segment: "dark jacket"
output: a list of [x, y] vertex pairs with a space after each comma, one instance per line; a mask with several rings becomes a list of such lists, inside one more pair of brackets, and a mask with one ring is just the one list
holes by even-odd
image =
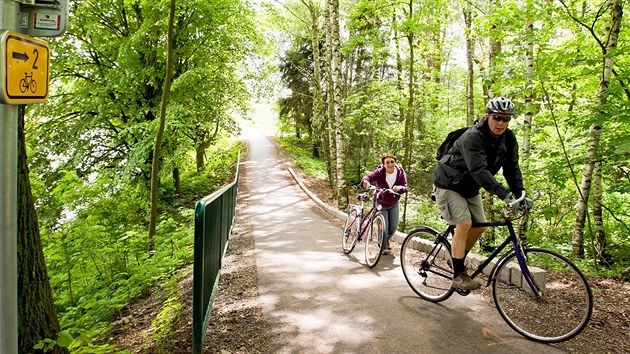
[[[485, 119], [464, 133], [453, 145], [451, 149], [438, 163], [434, 169], [432, 177], [433, 183], [438, 187], [455, 191], [459, 193], [465, 198], [470, 198], [476, 196], [481, 188], [504, 199], [510, 190], [514, 194], [515, 198], [519, 197], [524, 189], [522, 175], [518, 163], [518, 144], [513, 132], [508, 128], [500, 137], [492, 137]], [[503, 167], [503, 174], [509, 186], [509, 191], [493, 177]]]
[[[383, 166], [379, 166], [373, 171], [364, 177], [363, 177], [362, 181], [367, 181], [371, 183], [376, 183], [377, 188], [390, 188], [386, 180], [386, 168]], [[407, 192], [407, 180], [406, 175], [402, 167], [396, 165], [396, 169], [397, 173], [394, 185], [403, 187], [398, 192], [399, 194], [403, 194]], [[400, 197], [391, 193], [384, 193], [381, 203], [382, 207], [388, 208], [392, 206], [397, 203]]]

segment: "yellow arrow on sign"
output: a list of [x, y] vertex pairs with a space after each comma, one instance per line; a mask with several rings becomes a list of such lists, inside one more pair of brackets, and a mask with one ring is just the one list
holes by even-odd
[[2, 49], [0, 56], [0, 67], [2, 71], [0, 77], [2, 88], [0, 95], [1, 103], [13, 104], [34, 103], [45, 102], [48, 97], [49, 85], [49, 70], [50, 50], [46, 42], [15, 32], [7, 31], [2, 33], [1, 39]]

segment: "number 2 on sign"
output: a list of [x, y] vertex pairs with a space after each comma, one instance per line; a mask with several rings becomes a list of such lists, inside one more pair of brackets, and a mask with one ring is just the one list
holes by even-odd
[[39, 69], [38, 68], [37, 63], [39, 57], [39, 53], [37, 48], [36, 47], [33, 51], [33, 53], [35, 56], [35, 60], [34, 60], [32, 68], [35, 70]]

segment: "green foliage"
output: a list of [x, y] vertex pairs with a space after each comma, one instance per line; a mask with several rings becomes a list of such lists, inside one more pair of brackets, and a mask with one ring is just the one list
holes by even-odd
[[161, 341], [173, 335], [175, 332], [173, 327], [175, 323], [180, 317], [184, 316], [182, 300], [179, 296], [179, 289], [176, 285], [179, 278], [178, 276], [174, 276], [169, 281], [167, 285], [163, 291], [168, 292], [168, 297], [165, 301], [160, 311], [152, 321], [151, 326], [155, 329], [151, 336], [154, 341]]
[[[249, 3], [238, 0], [178, 0], [174, 77], [167, 113], [159, 194], [160, 212], [154, 251], [147, 253], [148, 181], [165, 67], [166, 1], [98, 1], [73, 2], [67, 35], [52, 40], [51, 94], [48, 103], [28, 107], [27, 144], [32, 185], [51, 286], [64, 331], [55, 339], [45, 339], [37, 345], [43, 350], [62, 345], [77, 353], [102, 353], [117, 352], [104, 339], [128, 305], [158, 285], [172, 291], [175, 271], [192, 262], [194, 202], [232, 180], [238, 152], [244, 148], [227, 137], [238, 135], [237, 117], [248, 113], [249, 87], [281, 89], [262, 82], [255, 70], [268, 73], [260, 59], [271, 49], [260, 36], [273, 24], [287, 32], [289, 43], [280, 43], [280, 76], [291, 93], [278, 100], [283, 131], [297, 136], [277, 138], [299, 167], [318, 179], [328, 179], [327, 162], [314, 155], [327, 134], [327, 121], [313, 118], [313, 53], [308, 14], [302, 2], [287, 4], [288, 15], [265, 3], [266, 15], [256, 19]], [[488, 93], [513, 98], [518, 111], [510, 125], [522, 143], [525, 134], [524, 113], [532, 113], [531, 148], [524, 177], [528, 193], [542, 193], [528, 224], [529, 243], [570, 255], [578, 189], [587, 154], [591, 126], [602, 126], [598, 157], [602, 162], [604, 226], [608, 257], [596, 265], [600, 274], [614, 274], [630, 262], [629, 214], [630, 192], [630, 107], [626, 85], [629, 75], [628, 25], [620, 29], [618, 47], [606, 53], [615, 73], [600, 94], [605, 27], [609, 26], [609, 14], [594, 1], [577, 8], [508, 0], [484, 13], [473, 7], [472, 37], [474, 46], [473, 114], [480, 118]], [[345, 2], [343, 23], [348, 31], [344, 44], [344, 148], [347, 185], [352, 185], [379, 163], [380, 153], [387, 151], [402, 157], [408, 147], [412, 158], [406, 166], [410, 189], [406, 225], [427, 224], [441, 230], [444, 225], [429, 197], [435, 150], [448, 131], [466, 124], [466, 76], [460, 2], [443, 1], [396, 3], [380, 1]], [[179, 315], [176, 294], [171, 292], [155, 324], [160, 329], [154, 340], [165, 339], [169, 323]], [[585, 226], [587, 256], [578, 262], [582, 269], [595, 272], [593, 238]], [[501, 41], [501, 51], [488, 63], [487, 39]], [[529, 42], [533, 49], [533, 62], [528, 64], [523, 59]], [[181, 187], [177, 195], [172, 172], [180, 171]], [[404, 139], [406, 131], [412, 134], [411, 142]], [[322, 50], [329, 46], [321, 36]], [[326, 96], [326, 82], [320, 82]]]
[[[407, 215], [409, 225], [419, 221], [425, 224], [442, 225], [431, 202], [427, 202], [432, 187], [431, 174], [436, 162], [434, 156], [436, 148], [450, 130], [466, 125], [466, 88], [465, 35], [469, 34], [473, 48], [473, 117], [482, 118], [488, 94], [510, 97], [516, 103], [516, 114], [509, 127], [516, 133], [521, 149], [526, 137], [529, 144], [527, 161], [522, 161], [526, 189], [532, 194], [543, 193], [529, 221], [528, 239], [535, 245], [561, 251], [571, 257], [578, 197], [593, 127], [601, 127], [596, 159], [601, 160], [603, 220], [607, 257], [597, 264], [597, 272], [608, 274], [626, 266], [630, 260], [628, 251], [630, 219], [628, 213], [630, 144], [630, 106], [625, 82], [629, 81], [628, 28], [621, 26], [616, 48], [607, 48], [606, 29], [610, 27], [610, 8], [598, 3], [585, 3], [581, 8], [554, 6], [534, 1], [508, 1], [483, 10], [471, 5], [471, 33], [463, 33], [459, 13], [462, 3], [441, 1], [399, 4], [376, 1], [360, 1], [345, 4], [343, 21], [349, 37], [341, 43], [347, 70], [343, 107], [345, 173], [347, 185], [351, 185], [378, 164], [381, 152], [391, 151], [400, 157], [407, 148], [411, 153], [411, 161], [403, 161], [411, 192]], [[599, 254], [594, 237], [593, 200], [589, 197], [589, 219], [584, 229], [586, 269], [595, 270], [594, 258]], [[613, 74], [607, 83], [601, 82], [604, 58], [611, 58]], [[295, 54], [294, 61], [307, 69], [310, 62], [308, 51]], [[313, 88], [308, 81], [302, 81], [301, 94], [307, 97]], [[289, 37], [289, 48], [309, 40]], [[488, 39], [500, 44], [495, 53], [489, 53]], [[308, 27], [308, 18], [300, 18], [294, 25]], [[531, 132], [525, 124], [525, 113], [531, 114]], [[307, 110], [307, 105], [295, 103], [293, 111]], [[300, 123], [304, 130], [308, 129], [306, 120]], [[410, 85], [412, 63], [414, 86]], [[410, 131], [411, 141], [403, 140]], [[530, 54], [532, 62], [522, 60]]]
[[[111, 320], [121, 317], [125, 308], [134, 301], [147, 295], [153, 286], [168, 280], [177, 270], [193, 262], [194, 202], [231, 181], [238, 154], [243, 149], [240, 143], [223, 141], [209, 150], [212, 154], [204, 171], [198, 172], [193, 163], [189, 162], [182, 171], [182, 195], [176, 196], [166, 192], [171, 186], [163, 183], [160, 192], [161, 213], [158, 221], [155, 248], [152, 253], [147, 253], [147, 189], [125, 183], [124, 179], [115, 179], [107, 173], [93, 174], [93, 179], [86, 181], [77, 177], [74, 173], [66, 172], [51, 191], [48, 198], [63, 206], [62, 212], [54, 214], [42, 213], [47, 219], [41, 231], [51, 285], [62, 328], [73, 337], [72, 352], [114, 352], [114, 347], [99, 344], [111, 328]], [[55, 345], [51, 341], [44, 346]]]
[[308, 144], [307, 144], [301, 140], [294, 137], [276, 137], [276, 141], [291, 154], [291, 157], [297, 166], [313, 177], [323, 180], [327, 180], [328, 179], [326, 163], [321, 159], [313, 157], [311, 153], [307, 150]]
[[41, 350], [45, 353], [50, 351], [56, 346], [64, 348], [68, 348], [74, 340], [72, 336], [66, 331], [61, 331], [58, 335], [56, 340], [47, 338], [41, 341], [34, 346], [33, 349]]

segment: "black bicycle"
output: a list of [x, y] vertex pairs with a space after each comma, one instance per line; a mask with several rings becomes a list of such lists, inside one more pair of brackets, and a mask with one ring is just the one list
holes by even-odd
[[[373, 268], [378, 262], [384, 250], [385, 244], [383, 241], [387, 227], [384, 216], [379, 212], [382, 208], [380, 202], [384, 193], [391, 193], [397, 195], [401, 195], [388, 188], [379, 188], [372, 186], [370, 188], [373, 192], [371, 197], [366, 193], [360, 193], [357, 197], [361, 205], [352, 204], [348, 204], [347, 211], [347, 218], [344, 225], [342, 237], [342, 248], [344, 254], [350, 254], [354, 249], [358, 242], [363, 240], [365, 235], [365, 259], [368, 267]], [[370, 200], [372, 197], [372, 205], [370, 210], [364, 214], [364, 203]]]
[[[578, 335], [587, 325], [591, 317], [593, 304], [592, 292], [587, 280], [580, 270], [567, 258], [555, 252], [538, 248], [530, 248], [516, 236], [512, 221], [522, 217], [531, 210], [520, 202], [526, 197], [524, 192], [521, 198], [507, 205], [503, 212], [503, 221], [474, 223], [473, 227], [490, 227], [507, 226], [509, 234], [505, 241], [484, 261], [480, 260], [476, 270], [470, 275], [473, 279], [483, 273], [488, 277], [485, 287], [492, 285], [492, 293], [497, 310], [510, 327], [523, 336], [538, 342], [553, 343], [565, 341]], [[429, 301], [438, 302], [446, 300], [455, 292], [463, 296], [468, 295], [470, 291], [451, 288], [453, 273], [452, 269], [451, 246], [446, 237], [454, 233], [455, 226], [449, 225], [443, 233], [427, 226], [421, 226], [407, 235], [401, 246], [401, 264], [406, 281], [416, 294]], [[512, 250], [504, 253], [497, 262], [495, 258], [509, 245], [513, 245]]]

